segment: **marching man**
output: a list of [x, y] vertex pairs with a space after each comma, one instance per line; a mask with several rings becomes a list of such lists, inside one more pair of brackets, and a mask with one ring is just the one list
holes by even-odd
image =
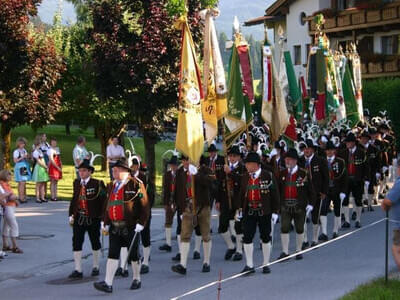
[[327, 240], [327, 215], [331, 201], [333, 202], [334, 208], [334, 219], [333, 232], [332, 239], [338, 237], [338, 231], [340, 227], [341, 219], [341, 207], [342, 203], [346, 197], [347, 183], [348, 179], [346, 165], [344, 160], [336, 156], [336, 148], [332, 141], [328, 141], [325, 150], [328, 163], [329, 177], [329, 187], [328, 191], [327, 200], [322, 202], [321, 213], [321, 221], [322, 235], [325, 235], [319, 240]]
[[210, 184], [216, 179], [211, 169], [206, 166], [203, 156], [200, 161], [200, 165], [199, 169], [189, 163], [188, 157], [182, 156], [182, 167], [178, 169], [176, 176], [176, 198], [178, 211], [182, 212], [180, 257], [180, 264], [172, 266], [172, 271], [184, 275], [186, 274], [187, 261], [190, 245], [190, 240], [195, 227], [199, 225], [203, 243], [204, 259], [202, 272], [210, 272], [210, 260], [211, 244], [210, 225], [211, 213], [209, 197], [210, 197]]
[[242, 259], [242, 240], [243, 236], [241, 228], [241, 222], [235, 222], [236, 240], [236, 248], [232, 241], [231, 236], [229, 231], [230, 221], [234, 220], [236, 208], [234, 208], [234, 204], [239, 202], [235, 198], [239, 196], [240, 186], [242, 177], [246, 170], [244, 165], [240, 162], [241, 154], [238, 146], [232, 146], [228, 153], [228, 157], [229, 165], [224, 166], [225, 175], [220, 188], [219, 196], [216, 202], [216, 209], [220, 212], [219, 219], [219, 226], [218, 231], [223, 238], [228, 248], [225, 254], [225, 260], [229, 260], [233, 257], [234, 262]]
[[79, 179], [75, 179], [73, 186], [73, 195], [69, 209], [69, 221], [73, 229], [73, 253], [75, 266], [75, 270], [70, 274], [69, 278], [76, 279], [83, 277], [81, 260], [82, 256], [82, 248], [84, 241], [85, 232], [88, 232], [93, 252], [93, 267], [91, 276], [99, 276], [99, 255], [101, 247], [100, 238], [100, 226], [103, 215], [103, 210], [106, 199], [106, 189], [103, 181], [95, 179], [92, 176], [94, 169], [90, 164], [89, 160], [84, 160], [78, 167]]
[[133, 274], [133, 279], [130, 289], [137, 289], [141, 288], [140, 269], [139, 240], [139, 234], [144, 228], [149, 218], [150, 209], [146, 191], [144, 185], [138, 178], [130, 176], [130, 169], [128, 162], [125, 158], [122, 158], [114, 164], [113, 171], [114, 183], [108, 184], [108, 197], [102, 230], [109, 233], [109, 250], [107, 263], [105, 280], [100, 282], [95, 282], [94, 287], [98, 290], [108, 293], [112, 293], [112, 287], [114, 276], [118, 267], [121, 247], [125, 247], [129, 248], [127, 257], [131, 262]]
[[[281, 172], [279, 179], [279, 183], [281, 196], [280, 208], [281, 212], [281, 236], [282, 252], [278, 259], [281, 259], [289, 256], [289, 233], [292, 220], [294, 220], [296, 235], [296, 252], [301, 252], [304, 235], [304, 227], [306, 215], [312, 212], [316, 199], [316, 195], [311, 180], [310, 176], [306, 170], [301, 168], [297, 165], [298, 159], [298, 155], [296, 150], [292, 148], [286, 153], [285, 162], [287, 169]], [[296, 256], [297, 261], [298, 260], [303, 258], [301, 254]]]
[[239, 202], [236, 206], [238, 208], [237, 219], [243, 217], [243, 240], [246, 259], [246, 265], [241, 273], [248, 272], [249, 274], [255, 272], [253, 261], [253, 239], [258, 225], [260, 233], [260, 238], [262, 242], [263, 262], [263, 273], [270, 273], [270, 268], [266, 265], [270, 262], [271, 244], [271, 219], [275, 224], [278, 218], [279, 204], [279, 197], [278, 186], [272, 173], [262, 169], [259, 154], [252, 152], [247, 155], [245, 162], [247, 171], [243, 176], [241, 182]]

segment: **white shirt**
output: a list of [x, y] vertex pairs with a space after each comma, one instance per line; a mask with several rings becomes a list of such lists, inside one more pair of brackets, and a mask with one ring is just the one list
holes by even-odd
[[311, 162], [314, 156], [314, 152], [310, 157], [306, 157], [306, 161], [310, 164], [311, 164]]
[[231, 169], [235, 169], [237, 166], [239, 162], [235, 162], [234, 164], [230, 163], [230, 167]]
[[356, 150], [356, 146], [355, 146], [351, 149], [350, 150], [351, 154], [353, 154]]
[[256, 172], [252, 173], [251, 175], [253, 179], [257, 179], [260, 175], [262, 170], [260, 167]]
[[109, 162], [114, 163], [116, 162], [116, 159], [111, 159], [111, 157], [125, 157], [125, 155], [123, 147], [119, 145], [118, 145], [111, 144], [107, 146], [107, 151], [106, 149], [107, 155], [107, 160], [108, 158]]
[[37, 149], [34, 150], [32, 155], [34, 159], [35, 158], [37, 160], [41, 158], [43, 158], [43, 154], [41, 150], [39, 149], [41, 148]]
[[85, 158], [85, 157], [89, 156], [89, 154], [85, 147], [82, 147], [78, 145], [76, 145], [73, 150], [73, 158], [75, 166], [78, 167], [79, 165], [76, 160], [80, 160], [81, 163]]
[[289, 168], [290, 174], [291, 175], [292, 175], [296, 173], [298, 169], [298, 168], [297, 164], [294, 168], [290, 169]]
[[81, 179], [81, 185], [85, 185], [85, 187], [90, 180], [91, 178], [89, 175], [89, 177], [85, 179]]
[[49, 157], [53, 157], [53, 155], [60, 155], [60, 152], [59, 147], [53, 148], [54, 147], [50, 147], [47, 153]]
[[13, 158], [16, 159], [22, 158], [23, 156], [27, 154], [27, 152], [24, 147], [23, 149], [17, 148], [18, 149], [14, 150], [13, 154]]
[[327, 157], [328, 162], [331, 164], [332, 164], [333, 160], [334, 162], [335, 156], [334, 154], [333, 156], [329, 157]]

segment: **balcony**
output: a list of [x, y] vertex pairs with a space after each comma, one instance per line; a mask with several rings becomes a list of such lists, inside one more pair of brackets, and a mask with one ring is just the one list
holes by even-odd
[[[400, 2], [396, 1], [385, 5], [380, 8], [373, 9], [351, 8], [338, 12], [328, 9], [321, 11], [325, 17], [324, 31], [329, 35], [336, 35], [334, 34], [343, 35], [346, 31], [350, 32], [356, 30], [367, 31], [376, 30], [377, 27], [381, 27], [385, 30], [390, 27], [400, 28]], [[309, 22], [309, 31], [310, 35], [314, 35], [316, 27], [312, 16], [305, 19]]]

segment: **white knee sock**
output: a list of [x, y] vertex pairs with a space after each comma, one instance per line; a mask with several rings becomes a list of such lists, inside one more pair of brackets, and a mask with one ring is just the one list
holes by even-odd
[[229, 231], [229, 230], [224, 233], [221, 233], [221, 235], [223, 238], [229, 250], [230, 249], [234, 249], [235, 247], [231, 239], [231, 237]]
[[240, 253], [241, 255], [243, 252], [242, 247], [243, 249], [243, 244], [242, 240], [243, 238], [243, 234], [237, 234], [236, 237], [236, 252]]
[[251, 268], [253, 268], [254, 267], [253, 262], [253, 243], [249, 244], [244, 243], [244, 250], [246, 258], [246, 265]]
[[200, 253], [200, 249], [201, 245], [202, 236], [199, 236], [195, 235], [195, 246], [194, 251], [196, 251]]
[[321, 230], [323, 234], [327, 235], [327, 216], [320, 216], [321, 226]]
[[127, 247], [121, 247], [120, 254], [120, 266], [123, 270], [125, 267], [127, 268], [127, 265], [126, 267], [125, 265], [126, 260], [127, 262], [128, 251]]
[[270, 261], [271, 247], [271, 242], [267, 242], [269, 243], [262, 243], [263, 260], [263, 265], [267, 265]]
[[355, 207], [356, 215], [356, 221], [360, 222], [361, 215], [362, 211], [362, 207], [357, 206]]
[[82, 251], [74, 251], [73, 253], [75, 268], [76, 271], [81, 272], [82, 272], [82, 265], [81, 263]]
[[287, 233], [281, 233], [281, 238], [282, 252], [285, 252], [283, 253], [287, 254], [290, 252], [288, 251], [289, 245], [289, 234]]
[[180, 262], [183, 267], [186, 268], [187, 265], [187, 261], [188, 255], [190, 248], [190, 243], [188, 242], [181, 242], [181, 247], [180, 251], [181, 257]]
[[118, 268], [118, 260], [116, 259], [107, 259], [105, 281], [107, 285], [112, 286], [113, 281], [115, 273]]
[[308, 224], [305, 222], [304, 227], [304, 235], [303, 233], [304, 237], [303, 238], [304, 242], [308, 242], [307, 227]]
[[149, 260], [151, 248], [151, 246], [147, 247], [143, 247], [143, 264], [148, 266], [149, 264]]
[[296, 252], [297, 252], [301, 251], [302, 247], [303, 240], [304, 236], [303, 234], [296, 234]]
[[208, 242], [204, 242], [203, 240], [203, 246], [204, 258], [203, 263], [210, 265], [210, 257], [212, 244], [211, 240]]
[[317, 225], [313, 224], [313, 242], [318, 242], [319, 227], [318, 223]]
[[235, 224], [235, 220], [229, 220], [229, 230], [231, 234], [232, 235], [236, 237]]
[[99, 266], [99, 258], [100, 250], [93, 250], [93, 268], [97, 268], [98, 270]]
[[172, 230], [171, 228], [165, 228], [166, 244], [170, 246], [171, 246], [171, 242]]
[[139, 281], [141, 281], [140, 273], [141, 265], [140, 261], [135, 261], [137, 262], [131, 261], [131, 265], [133, 274], [133, 280], [135, 280], [135, 279]]
[[180, 254], [181, 252], [181, 237], [182, 236], [178, 235], [177, 236], [178, 250]]
[[334, 224], [333, 231], [334, 233], [338, 233], [338, 230], [340, 225], [341, 219], [341, 217], [334, 217]]
[[345, 218], [345, 222], [350, 223], [350, 219], [349, 215], [350, 211], [349, 206], [343, 206], [343, 211]]

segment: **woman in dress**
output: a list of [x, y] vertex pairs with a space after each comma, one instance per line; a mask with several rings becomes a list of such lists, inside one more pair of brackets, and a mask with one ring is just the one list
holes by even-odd
[[57, 201], [57, 185], [59, 180], [62, 179], [62, 166], [59, 147], [57, 147], [57, 142], [56, 138], [52, 137], [50, 140], [50, 147], [48, 151], [49, 161], [49, 175], [51, 183], [50, 184], [51, 197], [51, 201]]
[[25, 138], [19, 137], [16, 142], [17, 149], [13, 153], [13, 159], [15, 164], [14, 171], [15, 180], [18, 184], [18, 195], [20, 203], [27, 203], [26, 196], [26, 182], [31, 180], [31, 173], [30, 166], [28, 160], [28, 153], [25, 148], [27, 142]]
[[36, 182], [36, 203], [48, 202], [45, 198], [45, 190], [46, 182], [49, 181], [48, 168], [46, 164], [44, 159], [44, 155], [40, 148], [41, 143], [39, 142], [41, 141], [36, 139], [34, 145], [35, 149], [32, 154], [34, 161], [35, 159], [35, 164], [32, 177], [32, 181]]
[[[3, 251], [11, 251], [20, 254], [24, 252], [18, 248], [16, 239], [19, 235], [19, 229], [18, 224], [16, 218], [15, 211], [18, 204], [17, 196], [13, 192], [10, 186], [10, 182], [12, 177], [11, 173], [7, 170], [2, 170], [0, 173], [0, 193], [7, 195], [6, 200], [4, 206], [4, 224], [2, 233], [3, 243]], [[9, 239], [11, 239], [12, 247], [9, 247]]]

